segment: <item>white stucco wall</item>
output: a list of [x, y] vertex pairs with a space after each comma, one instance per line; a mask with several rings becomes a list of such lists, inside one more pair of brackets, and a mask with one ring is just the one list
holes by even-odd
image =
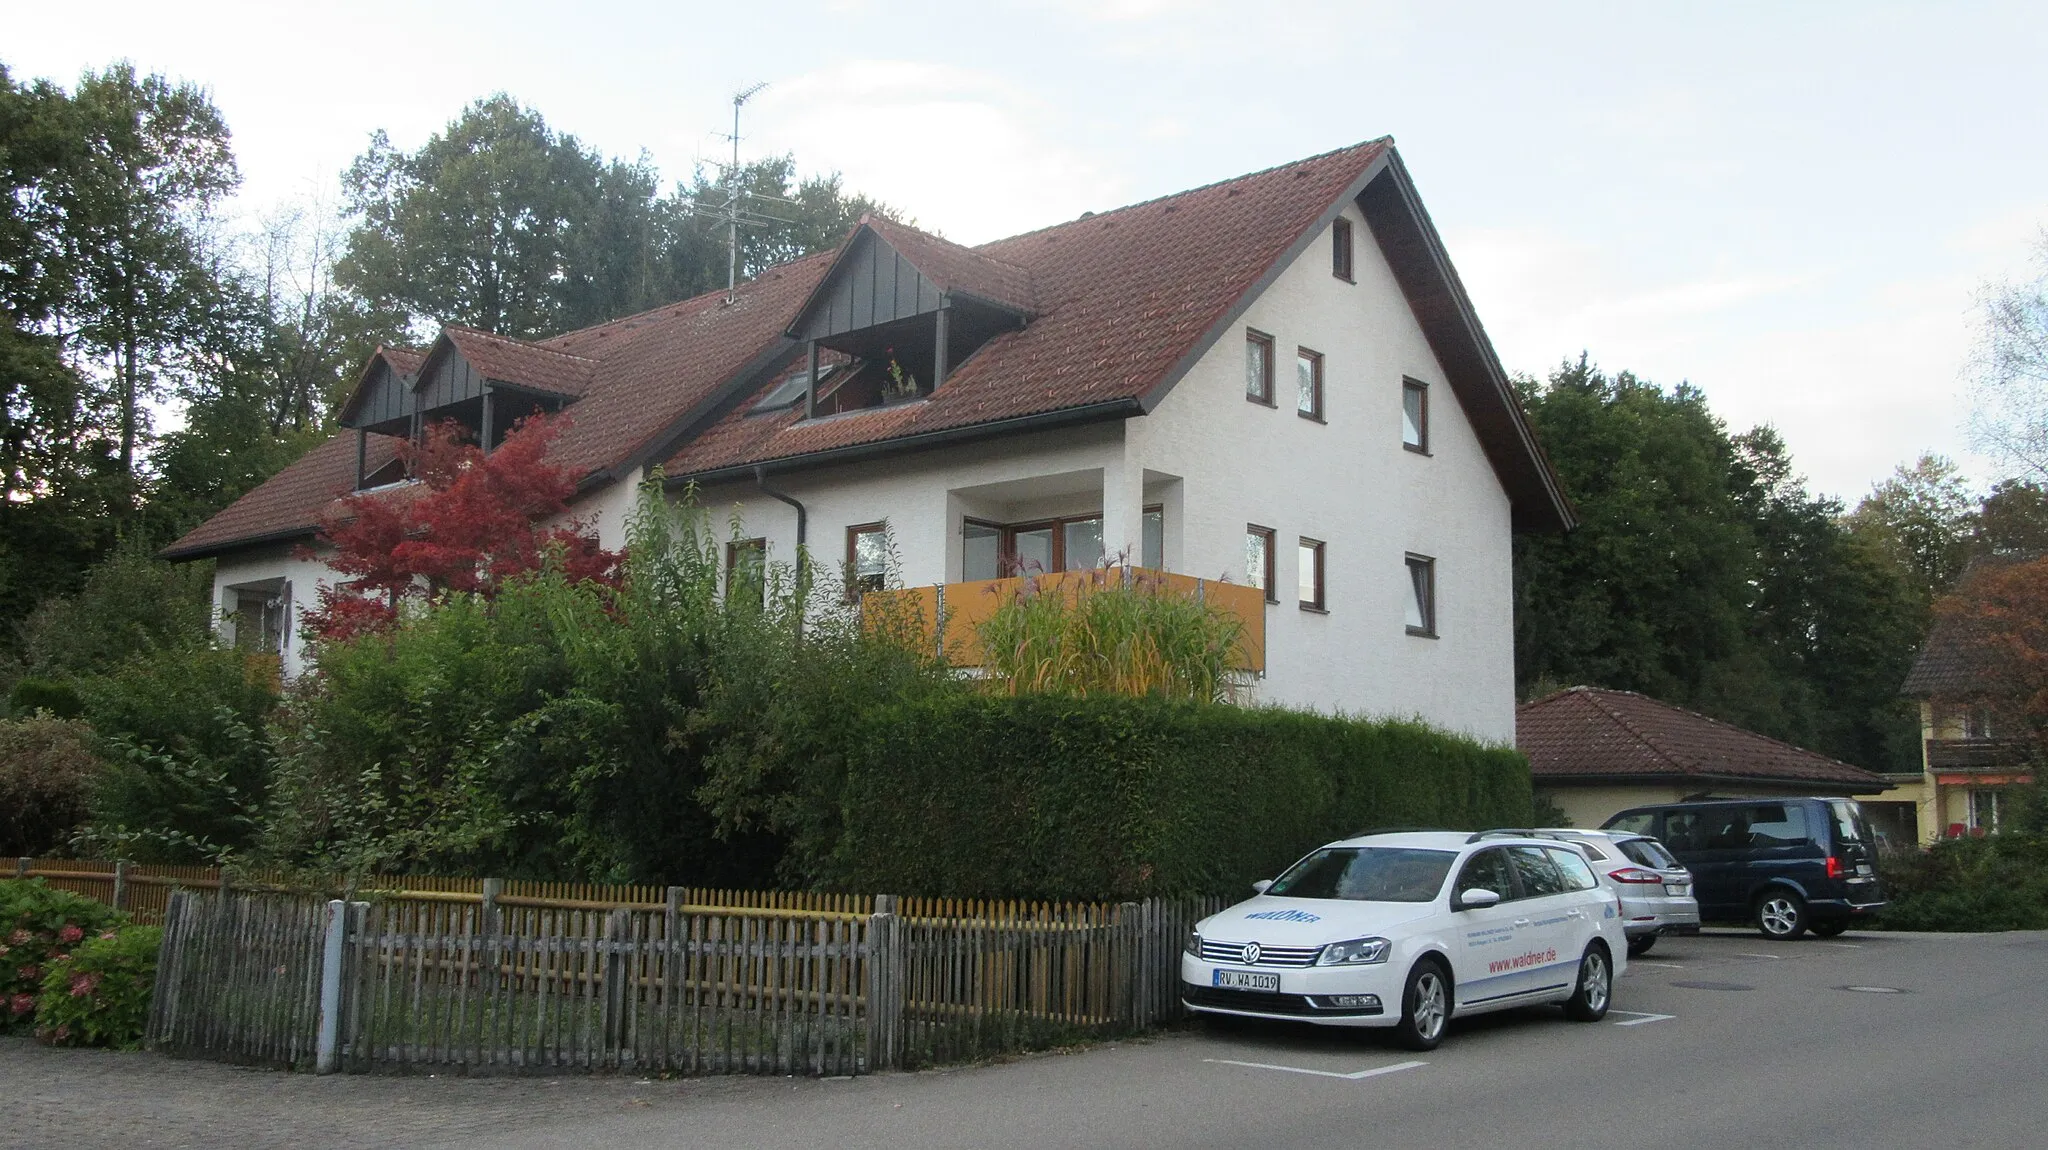
[[334, 575], [319, 559], [298, 557], [296, 545], [246, 550], [219, 557], [215, 567], [212, 598], [216, 627], [223, 640], [232, 644], [236, 638], [236, 622], [232, 615], [237, 595], [230, 588], [280, 578], [288, 582], [281, 654], [285, 676], [299, 675], [305, 669], [303, 637], [299, 634], [303, 614], [317, 606], [319, 589], [334, 582]]
[[[1328, 236], [1311, 244], [1148, 417], [1131, 422], [1128, 455], [1146, 470], [1183, 476], [1185, 542], [1180, 571], [1243, 580], [1246, 524], [1275, 529], [1277, 603], [1268, 607], [1268, 674], [1263, 697], [1289, 705], [1422, 719], [1506, 745], [1514, 738], [1511, 506], [1362, 217], [1347, 208], [1357, 242], [1353, 284], [1332, 276]], [[1436, 559], [1438, 638], [1410, 636], [1404, 625], [1410, 585], [1404, 557], [1412, 552]], [[1245, 326], [1274, 337], [1276, 408], [1245, 399]], [[1303, 536], [1325, 541], [1327, 615], [1297, 607], [1297, 541]], [[1298, 346], [1324, 354], [1324, 424], [1296, 413], [1295, 357]], [[1429, 455], [1403, 449], [1401, 425], [1403, 376], [1429, 384]]]

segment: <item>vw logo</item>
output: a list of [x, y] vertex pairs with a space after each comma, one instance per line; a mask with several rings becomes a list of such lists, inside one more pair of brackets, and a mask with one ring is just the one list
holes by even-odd
[[1247, 965], [1256, 965], [1261, 957], [1261, 948], [1257, 942], [1249, 942], [1242, 949], [1242, 961]]

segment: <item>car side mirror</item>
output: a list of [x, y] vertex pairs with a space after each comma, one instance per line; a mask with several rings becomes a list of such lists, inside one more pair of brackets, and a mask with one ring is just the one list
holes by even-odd
[[1251, 885], [1256, 895], [1264, 895], [1273, 884], [1273, 880], [1269, 879], [1262, 879], [1254, 882]]
[[1494, 906], [1501, 902], [1500, 894], [1492, 890], [1481, 888], [1473, 888], [1460, 892], [1457, 909], [1480, 909]]

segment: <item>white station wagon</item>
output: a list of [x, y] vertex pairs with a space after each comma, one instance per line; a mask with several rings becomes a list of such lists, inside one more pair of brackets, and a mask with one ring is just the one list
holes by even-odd
[[1503, 832], [1410, 832], [1366, 835], [1329, 844], [1304, 857], [1271, 883], [1254, 884], [1259, 895], [1200, 922], [1186, 941], [1181, 971], [1183, 1002], [1196, 1013], [1293, 1020], [1349, 1027], [1393, 1027], [1402, 1044], [1422, 1051], [1436, 1047], [1449, 1019], [1535, 1003], [1560, 1002], [1574, 1021], [1597, 1021], [1608, 1011], [1615, 977], [1625, 968], [1627, 947], [1617, 899], [1570, 843]]

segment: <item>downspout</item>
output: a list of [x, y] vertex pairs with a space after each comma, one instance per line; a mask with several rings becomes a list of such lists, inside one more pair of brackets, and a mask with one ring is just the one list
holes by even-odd
[[764, 494], [795, 508], [797, 519], [796, 542], [798, 547], [799, 576], [803, 574], [803, 566], [807, 561], [807, 510], [804, 504], [788, 494], [770, 487], [767, 483], [765, 466], [755, 465], [754, 472], [757, 488]]

